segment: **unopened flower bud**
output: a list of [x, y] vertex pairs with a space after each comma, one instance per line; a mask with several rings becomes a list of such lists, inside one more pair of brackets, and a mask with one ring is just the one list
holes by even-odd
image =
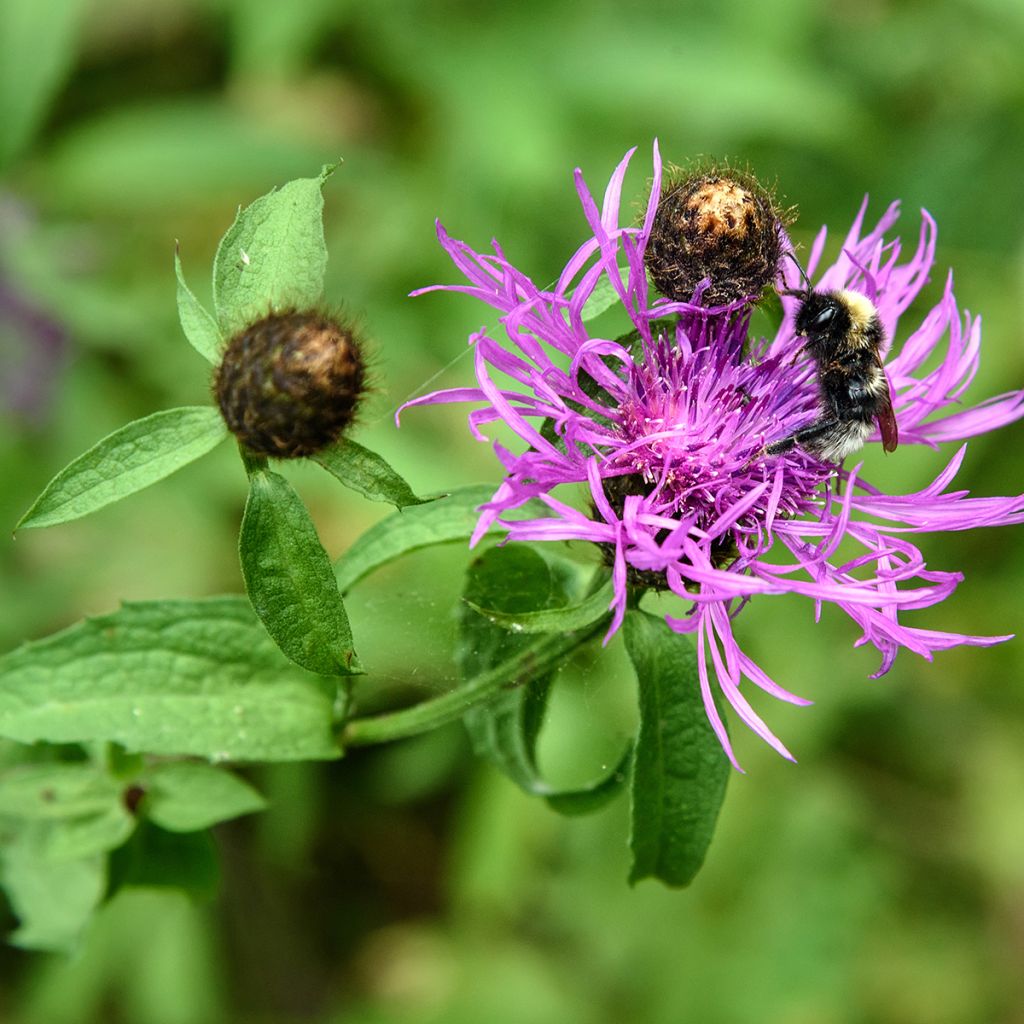
[[229, 341], [214, 379], [214, 394], [228, 427], [245, 447], [257, 454], [275, 458], [307, 457], [333, 443], [352, 420], [364, 389], [364, 366], [359, 342], [352, 329], [317, 311], [292, 311], [275, 312], [243, 329]]
[[673, 301], [691, 302], [698, 284], [709, 278], [710, 284], [697, 300], [704, 306], [724, 305], [748, 297], [756, 298], [776, 277], [782, 250], [781, 232], [786, 214], [777, 208], [772, 196], [749, 173], [712, 168], [671, 179], [663, 186], [644, 259], [656, 289]]

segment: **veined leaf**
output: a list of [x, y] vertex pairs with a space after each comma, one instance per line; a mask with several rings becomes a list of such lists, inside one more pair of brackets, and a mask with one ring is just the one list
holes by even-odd
[[322, 187], [337, 165], [327, 165], [318, 177], [295, 180], [259, 198], [239, 212], [234, 222], [220, 242], [214, 264], [214, 298], [219, 328], [225, 338], [229, 338], [242, 328], [274, 311], [290, 308], [309, 308], [321, 300], [327, 256], [322, 224]]
[[626, 614], [624, 626], [626, 646], [637, 675], [640, 695], [640, 728], [636, 746], [632, 784], [631, 884], [646, 877], [656, 877], [671, 886], [688, 886], [701, 867], [710, 843], [731, 771], [730, 764], [709, 723], [701, 698], [696, 655], [689, 639], [672, 631], [663, 619], [633, 609]]
[[380, 455], [345, 437], [341, 437], [334, 444], [312, 456], [314, 460], [346, 486], [356, 491], [371, 500], [389, 502], [399, 509], [424, 504], [434, 499], [417, 497], [408, 484]]
[[18, 523], [15, 529], [49, 526], [77, 519], [155, 483], [210, 451], [227, 436], [228, 432], [218, 410], [209, 405], [165, 410], [135, 421], [109, 435], [58, 473]]
[[284, 654], [298, 665], [320, 675], [351, 675], [362, 671], [355, 655], [348, 619], [329, 558], [323, 548], [305, 505], [283, 477], [262, 468], [250, 472], [250, 490], [241, 527], [239, 546], [242, 570], [251, 604], [267, 630]]
[[132, 603], [111, 614], [87, 620], [39, 642], [31, 643], [0, 658], [0, 734], [23, 743], [113, 741], [132, 751], [172, 755], [196, 755], [215, 760], [282, 761], [333, 758], [340, 754], [332, 734], [334, 685], [300, 670], [280, 654], [242, 597], [222, 597], [202, 600]]

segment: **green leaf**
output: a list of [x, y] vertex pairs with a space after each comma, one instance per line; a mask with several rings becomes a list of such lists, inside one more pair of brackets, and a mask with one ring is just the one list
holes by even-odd
[[312, 456], [312, 459], [337, 478], [340, 482], [371, 500], [389, 502], [399, 509], [424, 504], [433, 500], [416, 496], [406, 481], [378, 454], [346, 438], [342, 437], [331, 446]]
[[480, 607], [467, 597], [466, 602], [477, 614], [503, 629], [519, 634], [530, 634], [567, 631], [584, 628], [607, 616], [614, 593], [613, 583], [609, 580], [591, 595], [580, 602], [560, 607], [531, 611], [502, 611], [497, 609]]
[[8, 939], [21, 948], [41, 950], [67, 950], [76, 943], [103, 895], [106, 885], [106, 858], [99, 856], [55, 863], [44, 855], [50, 832], [48, 823], [34, 823], [20, 830], [0, 847], [0, 880], [21, 926]]
[[0, 772], [0, 816], [43, 820], [83, 816], [104, 811], [120, 802], [121, 784], [89, 763], [41, 763], [21, 765]]
[[218, 324], [224, 337], [230, 337], [246, 326], [271, 312], [294, 307], [302, 309], [317, 305], [321, 299], [327, 256], [322, 224], [322, 187], [337, 165], [326, 165], [318, 177], [295, 180], [261, 197], [239, 212], [234, 222], [220, 242], [214, 264], [214, 296]]
[[[470, 679], [528, 650], [533, 642], [528, 636], [498, 625], [473, 610], [477, 601], [500, 607], [509, 620], [548, 613], [531, 609], [553, 609], [578, 597], [585, 585], [577, 566], [552, 556], [548, 560], [524, 544], [486, 550], [470, 567], [459, 619], [459, 640], [455, 656], [462, 677]], [[476, 753], [494, 764], [526, 792], [545, 797], [556, 810], [568, 814], [586, 813], [597, 809], [619, 792], [626, 778], [629, 753], [610, 775], [573, 791], [556, 791], [541, 777], [536, 760], [536, 747], [554, 674], [538, 675], [519, 688], [501, 690], [489, 701], [467, 711], [463, 719]], [[581, 624], [587, 627], [599, 619], [599, 615]], [[607, 599], [602, 614], [607, 619]]]
[[57, 93], [73, 62], [84, 0], [49, 0], [45, 4], [34, 0], [5, 0], [0, 5], [0, 167], [4, 166], [27, 145], [45, 116], [51, 100]]
[[207, 764], [177, 762], [156, 765], [147, 772], [141, 782], [146, 791], [145, 810], [147, 818], [162, 828], [172, 832], [189, 832], [207, 828], [215, 824], [263, 809], [266, 805], [265, 800], [252, 786], [234, 774]]
[[305, 505], [283, 477], [262, 468], [250, 473], [250, 489], [241, 526], [239, 545], [242, 570], [251, 604], [267, 630], [284, 654], [298, 665], [320, 675], [351, 675], [362, 671], [356, 658], [348, 619], [329, 558], [323, 548]]
[[188, 341], [202, 356], [215, 365], [219, 363], [223, 346], [223, 339], [215, 319], [197, 300], [185, 281], [179, 252], [176, 245], [174, 260], [177, 283], [177, 302], [179, 318], [184, 333]]
[[135, 421], [112, 433], [67, 466], [53, 478], [14, 529], [49, 526], [80, 518], [157, 482], [210, 451], [227, 436], [227, 429], [218, 410], [209, 405], [165, 410]]
[[217, 760], [282, 761], [333, 758], [340, 754], [332, 735], [334, 686], [302, 671], [281, 656], [241, 596], [200, 600], [132, 603], [111, 614], [87, 620], [39, 642], [29, 644], [0, 658], [0, 734], [23, 743], [113, 741], [132, 751], [171, 755], [195, 755]]
[[631, 884], [646, 877], [655, 877], [672, 886], [687, 886], [700, 870], [712, 837], [731, 769], [728, 760], [709, 723], [701, 697], [696, 656], [689, 639], [672, 631], [662, 619], [634, 609], [627, 613], [624, 626], [626, 646], [637, 675], [640, 695], [640, 728], [635, 751], [632, 786]]
[[[412, 507], [388, 517], [364, 532], [334, 565], [339, 589], [345, 593], [362, 578], [403, 555], [426, 547], [470, 538], [479, 518], [478, 507], [493, 498], [494, 488], [490, 485], [470, 485], [453, 491], [447, 495], [420, 506]], [[539, 503], [531, 503], [506, 515], [508, 519], [526, 518], [545, 514]]]

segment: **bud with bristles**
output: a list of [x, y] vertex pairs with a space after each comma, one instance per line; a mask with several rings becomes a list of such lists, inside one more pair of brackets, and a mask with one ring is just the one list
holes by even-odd
[[755, 299], [776, 278], [782, 251], [781, 233], [787, 215], [778, 209], [772, 197], [750, 173], [715, 167], [672, 177], [663, 185], [644, 260], [656, 288], [672, 301], [691, 302], [698, 285], [707, 278], [710, 283], [698, 300], [704, 306], [720, 306], [748, 297]]
[[243, 329], [230, 340], [214, 378], [215, 397], [228, 427], [250, 452], [274, 458], [297, 458], [311, 455], [332, 444], [352, 421], [364, 388], [365, 371], [360, 345], [353, 329], [318, 311], [288, 310], [271, 314]]

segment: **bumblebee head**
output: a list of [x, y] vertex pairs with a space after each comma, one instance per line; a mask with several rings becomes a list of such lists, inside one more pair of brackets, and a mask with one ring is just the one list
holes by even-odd
[[795, 325], [797, 335], [808, 339], [808, 347], [819, 352], [828, 351], [837, 347], [849, 334], [851, 326], [851, 313], [848, 303], [844, 302], [841, 293], [809, 290], [798, 294], [802, 300], [796, 314]]

